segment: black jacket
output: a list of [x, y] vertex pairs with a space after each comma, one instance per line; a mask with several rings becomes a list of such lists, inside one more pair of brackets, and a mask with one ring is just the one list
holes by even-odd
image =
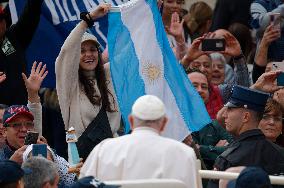
[[217, 158], [214, 166], [219, 170], [223, 171], [230, 167], [241, 166], [261, 166], [268, 174], [273, 175], [279, 175], [284, 173], [284, 152], [283, 148], [267, 140], [262, 132], [258, 129], [253, 129], [255, 130], [250, 130], [243, 133], [233, 142], [229, 145], [228, 149], [224, 152]]
[[24, 10], [17, 23], [8, 28], [5, 34], [3, 41], [0, 41], [0, 71], [5, 72], [7, 77], [5, 81], [0, 84], [0, 103], [9, 105], [22, 104], [27, 104], [27, 94], [23, 79], [20, 73], [25, 72], [26, 63], [25, 52], [29, 45], [35, 32], [39, 22], [40, 18], [41, 10], [41, 6], [44, 0], [27, 0]]

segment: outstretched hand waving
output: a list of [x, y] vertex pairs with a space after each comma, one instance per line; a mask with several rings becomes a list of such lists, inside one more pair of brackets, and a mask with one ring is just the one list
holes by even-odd
[[38, 92], [45, 77], [47, 76], [48, 72], [46, 69], [46, 65], [43, 65], [42, 67], [42, 62], [39, 63], [35, 62], [34, 61], [31, 71], [31, 73], [27, 79], [27, 76], [23, 73], [22, 72], [22, 76], [25, 83], [26, 88], [28, 93], [29, 101], [32, 102], [39, 102], [39, 99]]

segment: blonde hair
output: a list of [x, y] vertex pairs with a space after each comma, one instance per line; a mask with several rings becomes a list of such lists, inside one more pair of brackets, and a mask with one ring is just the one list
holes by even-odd
[[199, 2], [193, 3], [190, 8], [188, 14], [185, 15], [184, 18], [186, 24], [190, 32], [190, 34], [194, 34], [196, 32], [206, 24], [208, 20], [211, 20], [213, 15], [213, 10], [207, 3], [200, 1]]
[[56, 90], [57, 89], [46, 89], [45, 93], [44, 94], [44, 100], [45, 106], [53, 109], [60, 110], [59, 102], [58, 100], [58, 96]]

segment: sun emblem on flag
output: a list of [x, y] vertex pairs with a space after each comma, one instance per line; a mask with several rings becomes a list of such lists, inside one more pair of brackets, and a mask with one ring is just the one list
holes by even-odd
[[162, 74], [162, 70], [160, 66], [147, 61], [143, 63], [142, 74], [146, 77], [147, 81], [151, 84], [155, 84], [156, 81], [161, 78]]

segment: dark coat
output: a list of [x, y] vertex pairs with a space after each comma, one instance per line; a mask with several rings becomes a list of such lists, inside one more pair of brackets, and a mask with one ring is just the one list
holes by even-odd
[[25, 7], [23, 13], [19, 19], [17, 23], [8, 28], [5, 34], [2, 43], [0, 39], [0, 72], [5, 72], [7, 77], [5, 81], [0, 84], [0, 103], [9, 105], [22, 104], [27, 104], [27, 94], [23, 79], [22, 78], [21, 73], [25, 71], [26, 64], [25, 53], [30, 43], [38, 25], [40, 18], [41, 10], [41, 6], [44, 0], [28, 0]]
[[14, 152], [17, 150], [13, 148], [13, 149], [9, 146], [7, 141], [6, 139], [5, 144], [3, 144], [0, 148], [0, 161], [6, 160], [10, 159], [10, 158], [14, 153]]
[[228, 149], [224, 152], [217, 158], [214, 166], [219, 170], [223, 171], [231, 167], [242, 166], [261, 166], [268, 174], [273, 175], [279, 175], [284, 173], [284, 152], [283, 148], [267, 140], [261, 130], [257, 129], [253, 129], [245, 132], [240, 135], [236, 140], [229, 145]]
[[227, 140], [230, 144], [233, 140], [233, 137], [215, 120], [214, 120], [199, 131], [195, 132], [192, 133], [193, 140], [194, 140], [196, 144], [200, 145], [200, 153], [203, 160], [206, 165], [207, 169], [213, 169], [213, 165], [216, 159], [220, 154], [224, 152], [227, 147], [225, 146], [216, 146], [217, 143], [221, 140]]

